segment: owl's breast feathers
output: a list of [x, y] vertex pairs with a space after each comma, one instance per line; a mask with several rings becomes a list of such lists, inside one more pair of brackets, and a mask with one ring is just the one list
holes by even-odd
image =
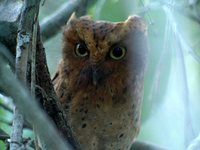
[[[71, 129], [70, 131], [75, 139], [80, 143], [80, 147], [84, 150], [97, 150], [106, 149], [111, 150], [117, 148], [126, 149], [130, 148], [132, 142], [137, 135], [139, 131], [140, 121], [140, 111], [143, 87], [142, 82], [142, 77], [136, 76], [130, 78], [121, 73], [114, 75], [111, 74], [106, 76], [104, 70], [96, 70], [92, 66], [86, 69], [83, 76], [80, 74], [74, 78], [70, 74], [66, 74], [70, 76], [65, 76], [63, 71], [58, 72], [56, 78], [54, 78], [54, 86], [61, 103], [66, 113], [68, 123]], [[82, 82], [80, 84], [80, 78]]]

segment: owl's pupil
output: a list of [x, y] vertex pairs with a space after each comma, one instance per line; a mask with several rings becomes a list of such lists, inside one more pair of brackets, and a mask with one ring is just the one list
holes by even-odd
[[86, 50], [82, 48], [80, 50], [79, 48], [79, 53], [83, 55], [84, 54], [86, 53]]
[[81, 43], [78, 43], [75, 48], [75, 53], [76, 55], [81, 57], [85, 57], [88, 53], [87, 49], [85, 45]]
[[116, 57], [121, 57], [123, 53], [121, 48], [119, 47], [117, 47], [113, 49], [113, 55]]
[[123, 58], [124, 58], [124, 57], [126, 53], [126, 48], [124, 47], [118, 46], [113, 47], [110, 51], [110, 57], [115, 60], [119, 60]]
[[78, 50], [81, 55], [82, 53], [82, 55], [86, 53], [86, 49], [85, 46], [84, 46], [81, 44], [78, 45]]

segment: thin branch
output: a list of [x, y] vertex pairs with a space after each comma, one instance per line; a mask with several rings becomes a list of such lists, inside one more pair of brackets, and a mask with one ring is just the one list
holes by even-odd
[[0, 89], [6, 93], [8, 95], [9, 95], [14, 98], [15, 103], [18, 108], [25, 118], [29, 120], [33, 125], [37, 126], [37, 130], [40, 135], [46, 144], [48, 150], [57, 150], [55, 149], [61, 150], [65, 150], [70, 148], [68, 147], [58, 134], [57, 130], [55, 128], [52, 124], [52, 123], [48, 118], [48, 117], [39, 107], [35, 100], [28, 94], [29, 92], [24, 88], [23, 88], [21, 83], [17, 80], [16, 80], [15, 76], [8, 67], [6, 67], [4, 59], [0, 56]]
[[24, 123], [23, 117], [17, 108], [15, 106], [14, 111], [14, 116], [12, 128], [11, 140], [10, 145], [10, 150], [13, 150], [20, 149], [21, 145], [22, 145], [22, 141], [23, 127], [23, 121]]
[[70, 0], [65, 3], [59, 8], [51, 15], [47, 17], [41, 21], [41, 30], [42, 40], [45, 41], [51, 38], [52, 37], [60, 31], [67, 21], [71, 15], [72, 13], [76, 11], [76, 15], [78, 16], [82, 16], [86, 14], [88, 8], [95, 4], [97, 0], [89, 1], [91, 0]]
[[70, 0], [65, 3], [56, 11], [51, 15], [47, 17], [43, 20], [41, 22], [41, 30], [42, 40], [45, 41], [53, 36], [58, 33], [58, 32], [61, 28], [67, 21], [73, 12], [77, 9], [80, 4], [82, 0]]

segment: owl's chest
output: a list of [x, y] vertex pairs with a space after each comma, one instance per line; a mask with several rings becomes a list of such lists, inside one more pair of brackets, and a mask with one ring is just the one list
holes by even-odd
[[139, 117], [140, 113], [134, 107], [139, 104], [139, 100], [133, 100], [132, 95], [129, 91], [123, 91], [125, 93], [120, 93], [121, 91], [118, 91], [118, 93], [113, 93], [107, 89], [97, 89], [87, 88], [84, 90], [78, 91], [74, 96], [71, 103], [68, 114], [69, 124], [75, 137], [77, 137], [79, 142], [84, 149], [91, 149], [95, 150], [106, 149], [113, 149], [117, 148], [128, 149], [134, 138], [137, 134], [139, 127]]

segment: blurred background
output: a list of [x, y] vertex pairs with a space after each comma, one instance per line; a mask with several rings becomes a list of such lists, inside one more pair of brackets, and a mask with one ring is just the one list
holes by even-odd
[[[128, 16], [135, 14], [142, 16], [148, 26], [149, 53], [148, 62], [145, 78], [145, 87], [142, 114], [142, 118], [141, 131], [138, 140], [150, 142], [170, 149], [171, 150], [184, 150], [198, 135], [200, 131], [200, 78], [200, 0], [96, 0], [98, 1], [90, 0], [95, 3], [95, 4], [87, 10], [87, 15], [91, 15], [94, 20], [122, 21], [126, 20]], [[51, 75], [55, 72], [58, 63], [61, 56], [62, 42], [62, 28], [57, 35], [47, 40], [44, 44], [46, 51], [48, 64]], [[1, 104], [0, 109], [0, 128], [10, 134], [11, 129], [12, 113], [5, 107], [3, 107], [3, 103], [12, 108], [12, 104], [7, 100], [1, 96], [0, 99]], [[55, 11], [68, 0], [61, 0], [57, 1], [49, 0], [40, 8], [40, 13], [39, 17], [40, 21]], [[25, 136], [29, 137], [33, 135], [29, 129], [25, 129]], [[0, 140], [0, 150], [5, 148], [5, 144]]]

